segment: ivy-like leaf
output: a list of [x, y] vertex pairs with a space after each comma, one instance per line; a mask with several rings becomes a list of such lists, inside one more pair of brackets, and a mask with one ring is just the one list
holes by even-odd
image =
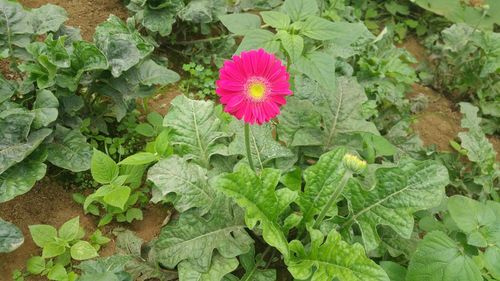
[[192, 208], [199, 208], [200, 214], [203, 215], [209, 211], [216, 196], [215, 191], [209, 184], [207, 174], [207, 170], [193, 163], [189, 163], [184, 159], [177, 156], [172, 156], [159, 162], [149, 169], [148, 174], [148, 180], [152, 181], [154, 184], [152, 201], [156, 203], [164, 200], [166, 196], [173, 194], [177, 195], [173, 203], [176, 210], [182, 213]]
[[345, 227], [355, 223], [360, 227], [366, 250], [374, 250], [381, 240], [377, 232], [377, 225], [387, 225], [404, 238], [410, 238], [414, 225], [413, 212], [428, 209], [439, 205], [444, 196], [445, 186], [449, 183], [448, 172], [445, 167], [431, 160], [427, 161], [406, 161], [399, 167], [377, 169], [375, 173], [378, 184], [371, 190], [364, 189], [358, 181], [353, 180], [349, 182], [344, 194], [348, 201], [351, 212], [350, 218], [342, 225]]
[[202, 217], [194, 210], [182, 213], [177, 221], [164, 227], [159, 237], [152, 245], [153, 256], [160, 263], [168, 268], [173, 268], [181, 262], [189, 262], [192, 269], [201, 272], [207, 272], [212, 264], [212, 258], [215, 249], [223, 258], [231, 258], [242, 254], [248, 252], [253, 241], [246, 232], [241, 208], [233, 207], [230, 201], [222, 197], [218, 204], [214, 205], [208, 217]]
[[472, 259], [468, 256], [463, 254], [463, 250], [452, 240], [444, 233], [440, 231], [435, 231], [426, 235], [423, 240], [419, 245], [409, 264], [406, 281], [419, 281], [423, 280], [432, 281], [483, 281], [480, 270]]
[[319, 214], [326, 205], [332, 195], [339, 186], [346, 172], [342, 159], [347, 152], [345, 148], [340, 147], [322, 155], [317, 163], [305, 170], [304, 177], [306, 184], [304, 190], [300, 195], [298, 201], [303, 217], [303, 221], [307, 224], [312, 222], [315, 216]]
[[164, 120], [164, 126], [174, 129], [171, 139], [171, 143], [179, 146], [182, 153], [186, 159], [192, 159], [198, 164], [207, 169], [210, 167], [210, 157], [215, 154], [227, 154], [227, 148], [220, 139], [229, 136], [220, 130], [221, 120], [215, 115], [213, 102], [209, 101], [200, 101], [192, 100], [182, 95], [175, 98], [171, 103], [171, 107]]
[[21, 231], [13, 224], [0, 219], [0, 253], [5, 253], [12, 252], [23, 244], [24, 238]]
[[296, 193], [285, 188], [276, 191], [276, 187], [279, 181], [281, 171], [273, 169], [263, 169], [258, 177], [249, 166], [244, 164], [237, 167], [235, 172], [223, 176], [218, 179], [216, 186], [221, 189], [224, 193], [233, 198], [246, 212], [245, 221], [247, 226], [252, 229], [260, 222], [260, 226], [263, 231], [263, 239], [270, 245], [278, 249], [285, 258], [289, 256], [288, 242], [278, 221], [278, 217], [281, 213], [296, 197]]
[[[279, 143], [272, 137], [272, 127], [267, 124], [259, 126], [250, 126], [250, 146], [252, 158], [257, 167], [261, 169], [268, 166], [272, 160], [279, 158], [286, 158], [295, 156], [290, 150]], [[235, 134], [235, 139], [229, 146], [228, 151], [230, 155], [242, 155], [246, 157], [245, 149], [245, 141], [243, 127], [243, 122], [234, 120], [230, 125]]]
[[310, 247], [305, 247], [300, 241], [295, 240], [290, 243], [290, 248], [293, 253], [290, 259], [286, 261], [288, 269], [295, 278], [301, 280], [307, 280], [328, 281], [337, 279], [344, 281], [390, 281], [384, 270], [366, 256], [363, 247], [359, 244], [350, 245], [342, 240], [341, 236], [335, 230], [331, 231], [325, 239], [322, 233], [318, 230], [310, 229], [311, 241]]

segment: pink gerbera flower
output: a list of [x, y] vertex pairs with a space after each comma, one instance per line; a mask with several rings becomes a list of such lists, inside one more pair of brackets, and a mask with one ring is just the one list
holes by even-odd
[[220, 101], [224, 106], [224, 111], [247, 123], [252, 124], [258, 123], [259, 125], [269, 121], [280, 113], [280, 107], [286, 103], [285, 96], [292, 95], [289, 82], [289, 76], [284, 65], [272, 54], [266, 52], [262, 49], [245, 52], [238, 56], [233, 56], [232, 60], [226, 61], [220, 71], [220, 78], [216, 83], [217, 87], [216, 92], [220, 97]]

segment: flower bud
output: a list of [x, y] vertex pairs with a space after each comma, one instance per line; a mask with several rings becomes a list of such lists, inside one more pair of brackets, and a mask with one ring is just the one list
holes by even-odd
[[352, 172], [352, 173], [357, 174], [361, 173], [367, 166], [367, 162], [352, 154], [346, 154], [343, 158], [343, 163], [346, 168]]

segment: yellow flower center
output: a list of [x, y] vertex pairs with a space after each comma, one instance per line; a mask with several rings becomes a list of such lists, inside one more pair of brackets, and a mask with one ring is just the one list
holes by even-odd
[[255, 100], [261, 100], [265, 97], [266, 89], [266, 85], [261, 82], [252, 82], [249, 86], [248, 88], [248, 92], [249, 96]]

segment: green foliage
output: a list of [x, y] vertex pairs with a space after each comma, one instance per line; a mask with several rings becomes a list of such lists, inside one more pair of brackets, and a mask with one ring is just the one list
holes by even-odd
[[79, 223], [79, 217], [76, 217], [66, 222], [58, 229], [48, 225], [33, 225], [29, 226], [30, 233], [33, 240], [38, 247], [42, 248], [42, 256], [32, 256], [27, 262], [26, 266], [27, 274], [47, 276], [48, 280], [65, 281], [77, 280], [78, 276], [71, 268], [72, 260], [80, 261], [90, 259], [98, 256], [97, 252], [101, 246], [106, 244], [111, 240], [101, 234], [99, 230], [93, 233], [89, 241], [82, 240], [86, 233]]
[[215, 98], [215, 88], [216, 72], [209, 67], [210, 66], [205, 66], [191, 62], [182, 66], [182, 68], [188, 76], [180, 82], [179, 86], [182, 91], [192, 98], [196, 98], [202, 100], [208, 98]]
[[434, 77], [433, 86], [446, 93], [454, 94], [464, 98], [470, 99], [480, 108], [484, 121], [482, 125], [487, 133], [493, 133], [499, 129], [498, 124], [500, 113], [499, 89], [500, 85], [500, 66], [498, 62], [500, 58], [500, 34], [490, 31], [481, 31], [472, 26], [464, 24], [456, 24], [440, 32], [440, 36], [430, 37], [427, 41], [427, 45], [430, 49], [431, 53], [440, 58], [433, 67], [434, 71]]
[[6, 221], [0, 219], [0, 253], [7, 253], [13, 251], [23, 244], [24, 238], [21, 231], [13, 224]]

